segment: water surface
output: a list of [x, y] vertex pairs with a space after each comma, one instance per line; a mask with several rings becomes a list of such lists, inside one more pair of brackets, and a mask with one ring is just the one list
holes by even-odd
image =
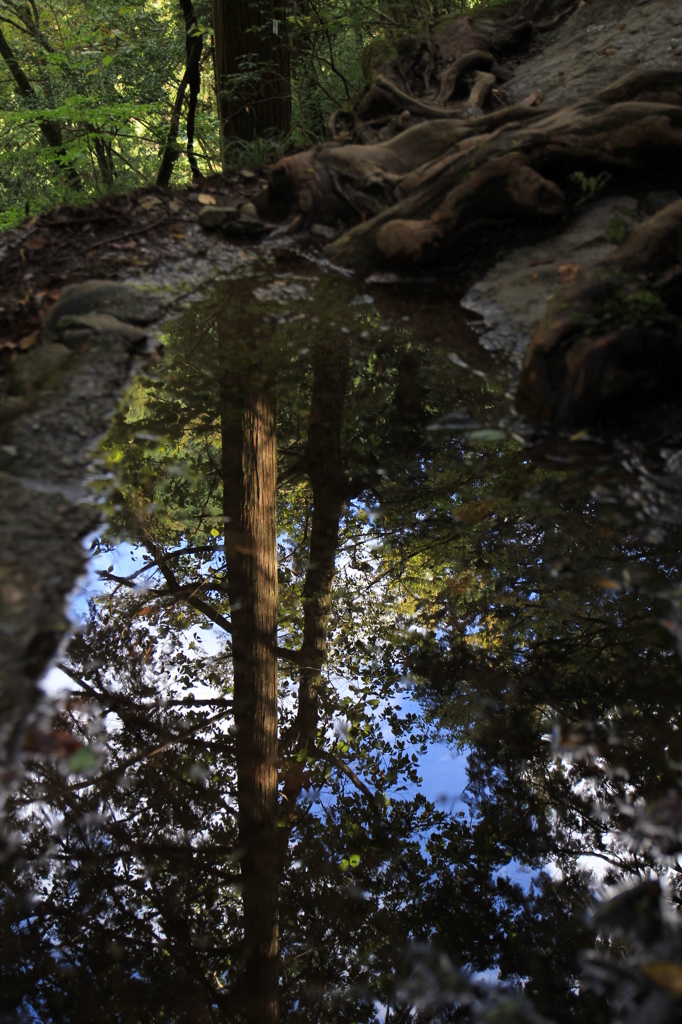
[[535, 1019], [514, 1002], [521, 992], [542, 1015], [557, 1021], [608, 1021], [605, 993], [588, 987], [579, 958], [598, 943], [584, 916], [598, 886], [661, 876], [676, 903], [678, 831], [653, 813], [662, 797], [676, 806], [682, 751], [679, 727], [679, 440], [671, 427], [647, 433], [647, 444], [605, 437], [536, 435], [512, 415], [510, 371], [481, 351], [443, 283], [356, 286], [336, 272], [312, 263], [272, 257], [215, 286], [165, 327], [163, 358], [133, 385], [100, 448], [108, 524], [92, 542], [93, 572], [76, 605], [82, 624], [49, 678], [65, 695], [47, 703], [35, 734], [48, 738], [7, 800], [7, 847], [2, 869], [3, 1019], [47, 1022], [209, 1022], [470, 1020], [495, 1011], [506, 1019]]

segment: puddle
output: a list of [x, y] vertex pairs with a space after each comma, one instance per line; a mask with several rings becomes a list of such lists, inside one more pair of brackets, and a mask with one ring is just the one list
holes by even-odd
[[509, 395], [513, 375], [481, 349], [439, 285], [377, 280], [361, 292], [331, 270], [302, 261], [294, 266], [253, 265], [187, 307], [163, 332], [164, 360], [131, 387], [99, 451], [98, 475], [107, 485], [107, 526], [94, 540], [90, 581], [74, 602], [82, 626], [49, 676], [48, 693], [66, 679], [71, 690], [43, 712], [23, 777], [6, 800], [6, 856], [2, 864], [3, 1009], [7, 1020], [53, 1022], [373, 1021], [475, 1019], [517, 986], [547, 1016], [561, 1022], [603, 1020], [603, 998], [579, 984], [578, 954], [595, 943], [583, 914], [598, 883], [672, 872], [679, 844], [675, 830], [643, 829], [649, 803], [677, 789], [682, 753], [679, 726], [679, 444], [668, 436], [665, 451], [588, 437], [533, 439], [513, 417]]

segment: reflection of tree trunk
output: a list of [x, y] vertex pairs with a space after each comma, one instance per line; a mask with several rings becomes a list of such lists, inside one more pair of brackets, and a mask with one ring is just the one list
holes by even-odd
[[[320, 349], [315, 353], [313, 387], [308, 429], [306, 464], [313, 491], [313, 509], [309, 562], [303, 589], [304, 622], [296, 729], [301, 746], [314, 745], [317, 727], [319, 692], [322, 668], [326, 657], [328, 625], [340, 520], [349, 485], [342, 467], [341, 436], [349, 357], [348, 342], [342, 341], [333, 348]], [[289, 774], [285, 791], [290, 800], [296, 798], [302, 785], [301, 770]]]
[[249, 379], [228, 373], [221, 380], [223, 507], [226, 520], [225, 554], [231, 610], [240, 840], [243, 891], [246, 1019], [253, 1024], [274, 1024], [278, 1017], [278, 864], [277, 843], [277, 675], [276, 642], [277, 614], [276, 509], [276, 431], [274, 390], [263, 386], [249, 387]]

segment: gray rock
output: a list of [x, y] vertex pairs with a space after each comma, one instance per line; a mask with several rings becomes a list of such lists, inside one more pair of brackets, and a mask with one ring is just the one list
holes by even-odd
[[8, 423], [22, 415], [28, 410], [29, 406], [25, 399], [18, 396], [5, 395], [0, 402], [0, 425]]
[[208, 206], [201, 209], [198, 218], [199, 224], [205, 229], [211, 230], [220, 228], [227, 222], [236, 219], [238, 214], [236, 206]]
[[144, 340], [148, 335], [148, 329], [127, 323], [108, 313], [89, 313], [78, 316], [63, 316], [60, 321], [60, 328], [63, 340], [67, 342], [71, 336], [76, 341], [83, 332], [87, 335], [99, 335], [120, 338], [131, 344]]
[[63, 317], [82, 316], [93, 313], [109, 314], [121, 320], [136, 324], [148, 324], [159, 318], [163, 309], [162, 301], [159, 296], [127, 284], [109, 281], [100, 281], [94, 280], [64, 288], [59, 299], [49, 312], [43, 327], [43, 336], [46, 341], [53, 341], [57, 337]]
[[251, 202], [244, 202], [239, 207], [239, 219], [243, 221], [259, 221], [259, 215], [256, 206]]
[[39, 346], [15, 360], [12, 364], [8, 378], [7, 392], [11, 396], [26, 396], [39, 388], [64, 367], [71, 354], [70, 350], [65, 345], [45, 343]]
[[682, 53], [682, 6], [678, 0], [651, 0], [643, 6], [618, 0], [591, 0], [576, 7], [575, 12], [556, 30], [545, 37], [547, 45], [520, 66], [506, 89], [513, 102], [519, 102], [535, 91], [543, 97], [543, 106], [556, 107], [576, 102], [592, 95], [634, 70], [676, 66]]
[[338, 233], [335, 229], [327, 225], [315, 223], [310, 227], [311, 234], [330, 241], [335, 239]]

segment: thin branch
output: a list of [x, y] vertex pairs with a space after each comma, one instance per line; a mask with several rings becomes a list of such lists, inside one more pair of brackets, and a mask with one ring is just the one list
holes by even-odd
[[307, 747], [310, 754], [330, 764], [349, 778], [353, 783], [372, 803], [376, 803], [376, 796], [353, 770], [341, 760], [334, 755], [317, 747]]
[[[51, 794], [50, 799], [54, 800], [61, 796], [76, 792], [82, 789], [98, 785], [110, 778], [118, 776], [128, 768], [136, 764], [140, 764], [154, 757], [175, 745], [185, 742], [202, 729], [207, 728], [232, 713], [232, 706], [226, 709], [188, 729], [164, 743], [143, 754], [135, 755], [120, 762], [114, 767], [93, 779], [86, 779], [65, 787], [55, 794]], [[21, 806], [36, 802], [36, 796], [16, 801], [15, 806]]]

